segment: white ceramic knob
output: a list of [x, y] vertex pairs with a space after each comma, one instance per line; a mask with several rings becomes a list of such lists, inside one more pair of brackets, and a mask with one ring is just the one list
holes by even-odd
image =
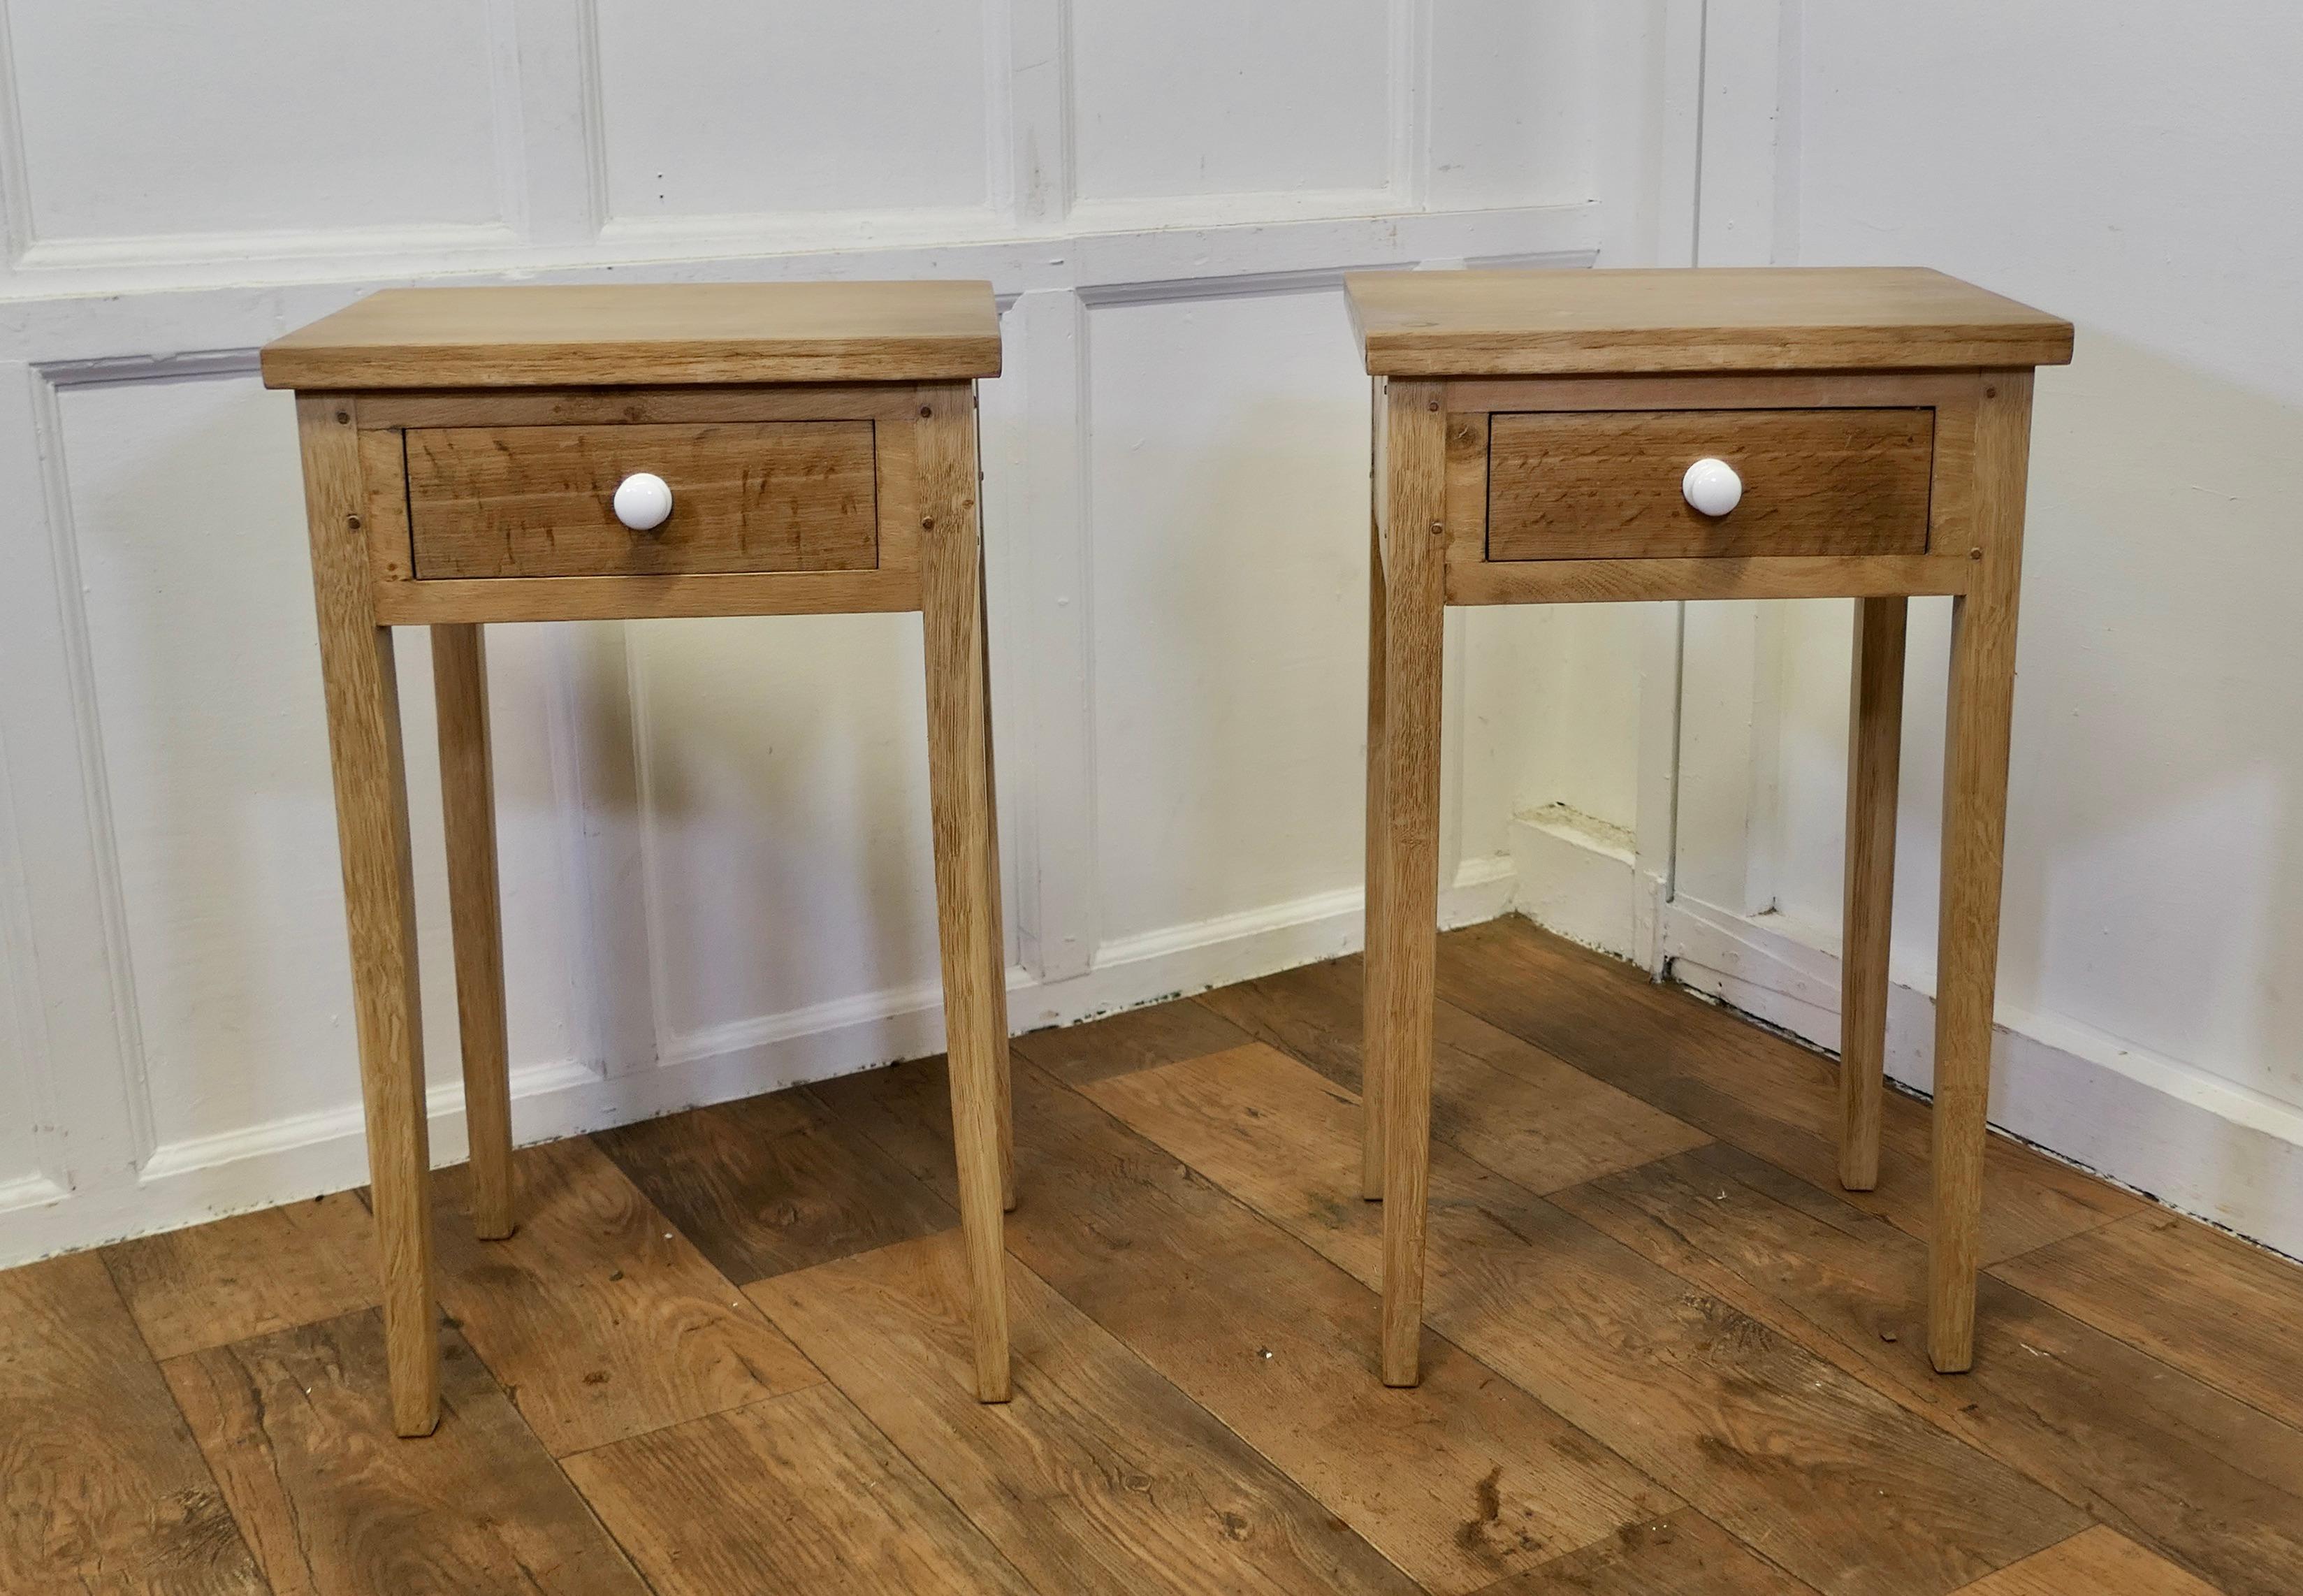
[[1683, 494], [1689, 504], [1700, 512], [1711, 517], [1723, 517], [1736, 508], [1742, 494], [1742, 484], [1736, 470], [1723, 460], [1708, 456], [1692, 463], [1683, 477]]
[[634, 531], [647, 532], [661, 527], [671, 513], [673, 501], [671, 490], [663, 478], [652, 473], [641, 472], [626, 477], [615, 490], [612, 501], [613, 511], [620, 522]]

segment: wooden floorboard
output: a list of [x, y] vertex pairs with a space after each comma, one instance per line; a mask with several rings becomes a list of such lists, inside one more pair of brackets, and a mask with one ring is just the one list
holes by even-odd
[[[1429, 1323], [1796, 1575], [1840, 1592], [1904, 1596], [1944, 1592], [2084, 1526], [2080, 1515], [2025, 1479], [1950, 1439], [1829, 1364], [1445, 1146], [1432, 1156]], [[1357, 1108], [1349, 1096], [1293, 1060], [1262, 1045], [1096, 1084], [1090, 1093], [1135, 1128], [1365, 1281], [1380, 1279], [1379, 1210], [1353, 1195]]]
[[820, 1384], [777, 1398], [615, 1443], [565, 1460], [570, 1476], [662, 1596], [734, 1596], [738, 1592], [806, 1592], [809, 1596], [1023, 1596], [1033, 1589], [981, 1533], [833, 1387]]
[[2215, 1588], [2155, 1557], [2107, 1528], [2096, 1527], [1966, 1587], [1958, 1596], [2216, 1596]]
[[0, 1589], [14, 1596], [63, 1596], [66, 1592], [164, 1592], [171, 1596], [251, 1596], [266, 1588], [224, 1499], [98, 1256], [91, 1252], [0, 1272]]
[[802, 1090], [744, 1100], [603, 1132], [595, 1138], [639, 1188], [722, 1274], [739, 1285], [946, 1228], [957, 1222], [956, 1206], [919, 1184]]
[[[1032, 1176], [1008, 1223], [1008, 1249], [1066, 1297], [1285, 1472], [1405, 1571], [1433, 1591], [1464, 1593], [1679, 1505], [1675, 1499], [1494, 1372], [1435, 1337], [1426, 1349], [1426, 1381], [1416, 1391], [1389, 1391], [1375, 1378], [1373, 1295], [1088, 1102], [1025, 1064], [1016, 1073], [1017, 1147], [1033, 1149]], [[890, 1117], [931, 1100], [922, 1092], [891, 1096]]]
[[973, 1396], [966, 1260], [954, 1231], [759, 1282], [750, 1292], [875, 1424], [1042, 1591], [1144, 1596], [1158, 1592], [1233, 1592], [1306, 1596], [1327, 1592], [1413, 1593], [1415, 1584], [1340, 1521], [1109, 1333], [1013, 1258], [1007, 1271], [1017, 1381], [1010, 1405], [983, 1406]]
[[1360, 961], [1342, 958], [1016, 1042], [1018, 1198], [1008, 1227], [1017, 1399], [974, 1402], [944, 1067], [924, 1060], [522, 1153], [519, 1232], [504, 1243], [473, 1239], [460, 1169], [438, 1176], [445, 1407], [434, 1436], [403, 1442], [389, 1433], [368, 1212], [349, 1193], [0, 1273], [0, 1592], [240, 1593], [893, 1592], [1659, 1596], [2295, 1596], [2303, 1579], [2303, 1271], [1997, 1137], [1990, 1145], [1977, 1368], [1946, 1378], [1927, 1366], [1919, 1307], [1928, 1216], [1926, 1106], [1890, 1096], [1877, 1192], [1837, 1190], [1833, 1062], [1513, 918], [1440, 938], [1425, 1382], [1401, 1392], [1375, 1379], [1380, 1208], [1357, 1196]]
[[523, 1150], [515, 1155], [519, 1230], [506, 1241], [479, 1241], [469, 1216], [468, 1166], [437, 1176], [439, 1289], [449, 1313], [550, 1451], [561, 1456], [771, 1397], [818, 1381], [822, 1377], [588, 1139], [578, 1137]]
[[[1432, 1134], [1531, 1190], [1544, 1193], [1704, 1144], [1710, 1136], [1472, 1014], [1443, 1002], [1435, 1012]], [[1359, 1088], [1359, 960], [1332, 960], [1209, 994], [1202, 999], [1260, 1039], [1295, 1057], [1354, 1093]]]
[[1997, 1277], [2291, 1424], [2303, 1426], [2303, 1270], [2282, 1259], [2181, 1216], [2154, 1210], [1995, 1266]]
[[[379, 1285], [373, 1221], [359, 1193], [343, 1192], [114, 1245], [102, 1254], [155, 1358], [164, 1359], [265, 1333], [330, 1319], [377, 1302]], [[295, 1268], [281, 1268], [283, 1259], [295, 1259]]]
[[1691, 1507], [1658, 1520], [1629, 1525], [1610, 1539], [1492, 1586], [1480, 1596], [1811, 1596], [1816, 1588], [1769, 1564]]
[[441, 1424], [431, 1437], [406, 1441], [393, 1434], [386, 1390], [381, 1314], [374, 1309], [173, 1359], [164, 1367], [170, 1383], [277, 1596], [371, 1596], [383, 1592], [517, 1592], [563, 1596], [643, 1596], [645, 1589], [467, 1345], [451, 1330], [444, 1336]]
[[[1655, 984], [1629, 966], [1546, 935], [1509, 917], [1442, 936], [1438, 983], [1441, 997], [1716, 1136], [1776, 1163], [1824, 1189], [1836, 1190], [1836, 1065], [1831, 1060], [1712, 1008], [1682, 990]], [[1987, 1262], [2011, 1257], [2144, 1209], [2143, 1201], [1997, 1136], [1987, 1144], [1982, 1253]], [[1877, 1191], [1848, 1195], [1851, 1202], [1924, 1240], [1931, 1218], [1927, 1108], [1892, 1092], [1884, 1102], [1881, 1170]]]
[[1714, 1147], [1601, 1180], [1554, 1200], [1652, 1260], [1807, 1346], [1929, 1421], [2052, 1489], [2071, 1504], [2213, 1577], [2232, 1596], [2275, 1596], [2303, 1590], [2303, 1433], [2009, 1286], [1987, 1279], [1979, 1303], [1978, 1365], [1969, 1375], [1935, 1374], [1924, 1351], [1925, 1248], [1897, 1231], [1742, 1153]]
[[1142, 1008], [1085, 1024], [1031, 1033], [1013, 1040], [1013, 1051], [1065, 1084], [1076, 1085], [1116, 1074], [1219, 1051], [1249, 1039], [1222, 1017], [1189, 1000], [1177, 1000]]

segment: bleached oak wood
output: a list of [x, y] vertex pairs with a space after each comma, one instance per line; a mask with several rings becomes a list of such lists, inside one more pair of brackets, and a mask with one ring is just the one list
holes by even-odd
[[[1926, 409], [1834, 408], [1806, 410], [1500, 413], [1493, 418], [1489, 471], [1489, 560], [1920, 554], [1928, 548], [1934, 416]], [[1683, 477], [1690, 464], [1706, 457], [1725, 460], [1742, 478], [1742, 502], [1722, 517], [1701, 514], [1683, 496]]]
[[[994, 921], [999, 929], [995, 978], [1000, 996], [995, 1097], [996, 1131], [1002, 1212], [1012, 1212], [1017, 1203], [1012, 1106], [1012, 1077], [1006, 1006], [1004, 921]], [[991, 677], [988, 639], [989, 629], [988, 578], [980, 553], [977, 570], [979, 624], [984, 631], [984, 642], [979, 652], [982, 663], [982, 699], [984, 770], [984, 835], [988, 856], [986, 875], [997, 894], [1002, 882], [997, 805], [997, 771], [991, 716]], [[975, 417], [975, 399], [971, 392], [969, 401], [972, 426]], [[978, 440], [978, 482], [982, 478]]]
[[915, 570], [870, 570], [609, 577], [581, 576], [411, 581], [377, 585], [375, 594], [375, 618], [384, 625], [904, 612], [920, 608], [920, 577]]
[[1381, 1377], [1388, 1386], [1413, 1386], [1420, 1377], [1426, 1186], [1430, 1153], [1433, 984], [1438, 904], [1438, 779], [1444, 585], [1445, 425], [1438, 384], [1394, 381], [1386, 385], [1378, 473], [1385, 593], [1381, 743], [1369, 751], [1380, 787], [1379, 831], [1370, 872], [1381, 916], [1369, 920], [1366, 941], [1378, 950], [1368, 987], [1365, 1045], [1371, 1070], [1383, 1079], [1385, 1265], [1381, 1329]]
[[[1371, 662], [1368, 981], [1363, 1030], [1369, 1129], [1363, 1134], [1363, 1193], [1380, 1155], [1386, 1173], [1383, 1378], [1413, 1380], [1428, 1178], [1431, 1009], [1425, 975], [1399, 962], [1428, 952], [1432, 886], [1421, 848], [1423, 795], [1437, 791], [1438, 734], [1402, 716], [1437, 706], [1437, 663], [1411, 684], [1402, 671], [1428, 652], [1401, 630], [1413, 624], [1436, 660], [1439, 608], [1414, 596], [1428, 578], [1449, 604], [1843, 596], [1861, 599], [1851, 755], [1844, 1065], [1835, 1127], [1842, 1184], [1863, 1192], [1880, 1183], [1881, 1076], [1904, 601], [1915, 594], [1954, 596], [1930, 1216], [1929, 1350], [1939, 1371], [1971, 1364], [1999, 898], [2032, 365], [2070, 359], [2069, 325], [1930, 271], [1776, 269], [1353, 274], [1346, 288], [1371, 372], [1395, 384], [1374, 449], [1382, 594]], [[1692, 458], [1742, 455], [1748, 502], [1714, 522], [1684, 506], [1677, 478]], [[1401, 393], [1427, 393], [1430, 437], [1403, 452]], [[1430, 537], [1411, 537], [1401, 519], [1409, 502]]]
[[1907, 555], [1733, 557], [1534, 561], [1453, 565], [1446, 572], [1447, 603], [1455, 604], [1838, 597], [1944, 595], [1963, 593], [1973, 578], [1973, 563], [1962, 556]]
[[372, 1195], [383, 1262], [382, 1301], [394, 1428], [404, 1436], [429, 1434], [438, 1418], [438, 1344], [433, 1274], [428, 1149], [407, 798], [392, 635], [370, 607], [367, 551], [359, 519], [365, 499], [350, 395], [299, 393], [297, 405], [342, 854]]
[[1908, 600], [1896, 596], [1864, 599], [1856, 604], [1850, 721], [1842, 970], [1839, 1173], [1842, 1184], [1851, 1190], [1871, 1190], [1877, 1179]]
[[922, 489], [921, 578], [926, 668], [932, 815], [950, 1085], [961, 1210], [972, 1279], [976, 1393], [984, 1401], [1006, 1401], [1011, 1389], [1000, 1237], [1005, 1195], [1001, 1152], [1004, 1085], [1008, 1077], [1005, 963], [991, 798], [977, 447], [972, 393], [966, 385], [923, 386], [916, 438]]
[[501, 910], [484, 635], [477, 625], [435, 626], [431, 632], [445, 842], [474, 1223], [477, 1235], [489, 1240], [508, 1237], [515, 1228], [507, 1024], [501, 929]]
[[998, 317], [989, 283], [978, 281], [485, 286], [386, 290], [269, 344], [260, 357], [265, 382], [273, 387], [381, 389], [904, 381], [997, 376], [1001, 367]]
[[[1364, 1200], [1379, 1201], [1384, 1195], [1387, 1140], [1385, 1113], [1387, 1073], [1374, 993], [1388, 989], [1386, 939], [1374, 934], [1374, 928], [1388, 922], [1386, 779], [1381, 752], [1385, 746], [1386, 588], [1380, 520], [1371, 506], [1370, 534], [1370, 601], [1366, 750], [1364, 948], [1368, 974], [1363, 995], [1361, 1191]], [[1373, 417], [1379, 435], [1383, 423], [1382, 390], [1377, 385]]]
[[362, 430], [487, 426], [494, 427], [847, 420], [908, 420], [915, 406], [913, 383], [898, 382], [758, 386], [544, 388], [373, 392], [365, 395], [356, 420]]
[[1450, 415], [1532, 411], [1546, 412], [1770, 410], [1840, 407], [1860, 408], [1944, 407], [1973, 393], [1973, 374], [1961, 371], [1820, 372], [1613, 374], [1506, 377], [1461, 377], [1445, 383], [1445, 405]]
[[[965, 1229], [975, 1292], [976, 1395], [1005, 1401], [1010, 1385], [1000, 1232], [1014, 1188], [975, 410], [970, 376], [998, 372], [998, 325], [987, 283], [418, 290], [376, 295], [266, 350], [266, 381], [297, 388], [343, 845], [394, 1424], [407, 1435], [437, 1423], [439, 1378], [407, 814], [390, 626], [434, 626], [449, 869], [472, 1158], [469, 1203], [480, 1236], [506, 1237], [514, 1225], [502, 953], [481, 624], [508, 621], [923, 610], [937, 882]], [[622, 474], [652, 468], [672, 483], [676, 505], [666, 535], [642, 539], [614, 520], [609, 502]]]
[[2068, 361], [2072, 343], [2071, 324], [1932, 270], [1895, 267], [1759, 269], [1540, 270], [1348, 274], [1346, 292], [1371, 375], [1452, 376], [1600, 373], [2008, 367]]
[[1488, 557], [1492, 413], [1485, 411], [1460, 413], [1447, 412], [1447, 472], [1444, 511], [1447, 572], [1451, 587], [1459, 575], [1478, 570]]
[[[473, 426], [410, 429], [405, 435], [416, 575], [418, 579], [861, 570], [877, 565], [873, 422], [851, 420], [753, 423], [620, 424], [577, 426]], [[671, 513], [659, 527], [640, 532], [622, 525], [612, 506], [619, 484], [639, 471], [661, 477], [672, 492]]]
[[1929, 1354], [1937, 1371], [1953, 1373], [1971, 1367], [2003, 863], [2015, 665], [2016, 631], [2033, 374], [2026, 370], [1986, 374], [1976, 448], [1978, 572], [1973, 588], [1954, 601], [1945, 732], [1933, 1125], [1934, 1217], [1929, 1250]]
[[410, 581], [415, 574], [409, 515], [404, 438], [402, 433], [359, 428], [361, 410], [353, 411], [362, 480], [366, 537], [372, 578], [379, 591], [387, 584]]

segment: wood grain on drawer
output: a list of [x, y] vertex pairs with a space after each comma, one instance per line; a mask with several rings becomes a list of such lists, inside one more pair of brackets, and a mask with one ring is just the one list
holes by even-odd
[[[411, 539], [418, 579], [859, 570], [877, 565], [873, 424], [857, 421], [412, 428], [405, 434]], [[630, 531], [612, 513], [612, 496], [626, 475], [645, 471], [662, 477], [673, 492], [670, 519], [651, 532]]]
[[[1923, 408], [1495, 414], [1491, 421], [1487, 556], [1495, 561], [1716, 556], [1918, 554], [1928, 549], [1934, 411]], [[1706, 517], [1685, 502], [1681, 482], [1688, 465], [1707, 455], [1726, 460], [1743, 478], [1742, 500], [1725, 517]]]

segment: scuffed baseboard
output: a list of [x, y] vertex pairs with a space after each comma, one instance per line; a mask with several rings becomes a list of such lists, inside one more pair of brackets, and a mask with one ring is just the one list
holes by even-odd
[[[2030, 1013], [2002, 1003], [1994, 1033], [1991, 1124], [2048, 1153], [2290, 1256], [2303, 1256], [2303, 1111], [2163, 1055], [2130, 1045], [2062, 1017]], [[1828, 1051], [1839, 1046], [1839, 958], [1829, 934], [1777, 915], [1744, 916], [1683, 898], [1666, 906], [1663, 938], [1670, 977]], [[1885, 1052], [1889, 1077], [1922, 1094], [1932, 1091], [1933, 995], [1905, 980], [1891, 979]]]
[[[2058, 1016], [2026, 1012], [2002, 1002], [1996, 1014], [1991, 1096], [1993, 1126], [2060, 1158], [2289, 1256], [2303, 1257], [2303, 1110]], [[1835, 935], [1776, 914], [1748, 915], [1682, 897], [1659, 904], [1657, 955], [1668, 977], [1829, 1052], [1839, 1048], [1839, 964]], [[1641, 885], [1626, 838], [1557, 806], [1516, 817], [1512, 829], [1520, 912], [1567, 939], [1639, 963], [1635, 929]], [[1922, 1095], [1932, 1091], [1933, 996], [1911, 978], [1891, 980], [1885, 1069], [1892, 1079]]]

